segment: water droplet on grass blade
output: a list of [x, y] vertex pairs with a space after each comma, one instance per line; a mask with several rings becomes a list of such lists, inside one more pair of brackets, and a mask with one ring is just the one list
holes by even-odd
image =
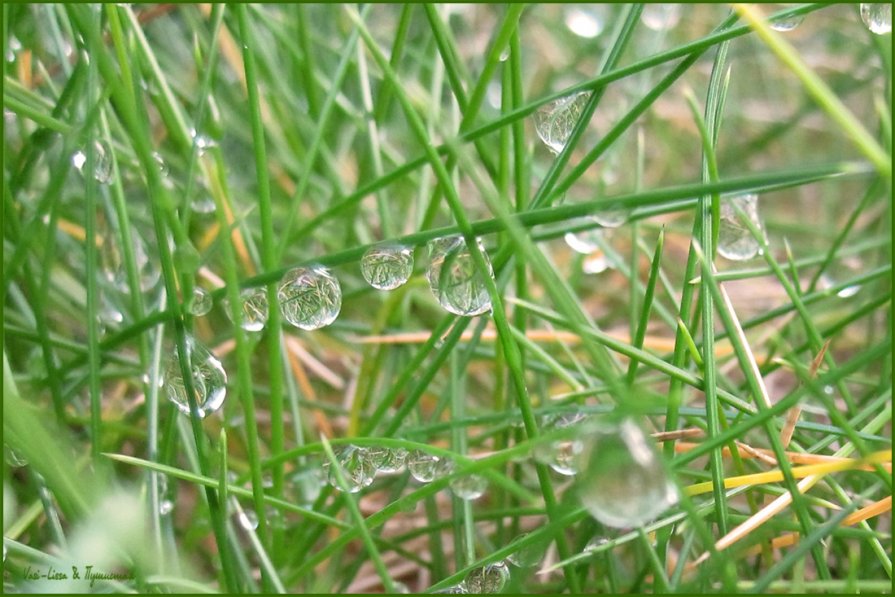
[[367, 447], [366, 452], [370, 463], [378, 472], [385, 473], [394, 473], [400, 471], [404, 466], [408, 454], [406, 449], [400, 448], [376, 447]]
[[536, 132], [541, 140], [555, 153], [560, 153], [564, 148], [589, 99], [589, 92], [579, 92], [556, 100], [542, 106], [535, 112], [534, 119]]
[[413, 251], [409, 247], [397, 245], [390, 245], [370, 248], [363, 256], [361, 262], [361, 271], [364, 278], [372, 287], [382, 290], [392, 290], [406, 283], [412, 273], [413, 267]]
[[[804, 21], [805, 15], [773, 18], [768, 19], [770, 28], [780, 32], [787, 32], [792, 30], [799, 26]], [[767, 9], [773, 12], [776, 12], [797, 6], [794, 4], [772, 4]]]
[[337, 317], [341, 308], [341, 289], [338, 281], [327, 268], [320, 266], [296, 268], [287, 272], [280, 285], [278, 292], [281, 312], [285, 320], [302, 330], [314, 330], [331, 324]]
[[[101, 184], [109, 184], [112, 180], [113, 169], [112, 156], [112, 150], [108, 143], [104, 140], [94, 141], [94, 167], [93, 176], [95, 180]], [[80, 150], [72, 155], [72, 163], [76, 170], [83, 175], [87, 160], [87, 156], [85, 150]]]
[[[365, 450], [356, 446], [347, 446], [335, 453], [337, 463], [340, 468], [346, 484], [345, 488], [350, 493], [356, 493], [372, 484], [376, 471], [370, 463]], [[342, 490], [332, 464], [329, 464], [328, 479], [331, 486], [338, 490]]]
[[165, 516], [169, 514], [173, 511], [174, 507], [174, 503], [170, 500], [163, 500], [159, 502], [159, 513], [161, 516]]
[[466, 588], [464, 583], [461, 583], [454, 585], [449, 586], [434, 592], [436, 594], [467, 594], [468, 592]]
[[760, 242], [754, 237], [736, 207], [744, 212], [745, 216], [760, 230], [762, 229], [761, 221], [758, 212], [758, 196], [754, 194], [745, 194], [731, 197], [722, 198], [720, 208], [720, 220], [717, 251], [723, 257], [729, 260], [740, 261], [751, 259], [759, 254]]
[[450, 489], [455, 496], [463, 500], [469, 501], [477, 499], [485, 494], [488, 486], [487, 480], [483, 476], [473, 474], [453, 478], [450, 482]]
[[483, 567], [475, 569], [469, 572], [465, 580], [467, 592], [473, 594], [489, 594], [498, 593], [503, 590], [509, 578], [509, 571], [507, 565], [503, 561], [487, 565]]
[[[462, 236], [456, 235], [432, 240], [427, 244], [430, 260], [427, 277], [432, 294], [447, 311], [460, 316], [473, 316], [480, 315], [490, 310], [492, 306], [483, 275], [476, 266], [473, 257]], [[493, 272], [488, 256], [479, 239], [478, 246], [487, 267], [487, 275], [493, 278]]]
[[246, 509], [238, 512], [237, 518], [241, 527], [247, 530], [254, 530], [258, 528], [259, 522], [257, 514], [252, 510]]
[[26, 466], [28, 463], [26, 458], [17, 451], [7, 445], [4, 445], [4, 451], [5, 461], [11, 468], [18, 468]]
[[892, 3], [860, 3], [860, 12], [862, 20], [870, 31], [875, 34], [880, 35], [891, 33], [892, 25]]
[[677, 501], [677, 491], [667, 474], [652, 441], [632, 419], [625, 419], [619, 425], [603, 422], [590, 424], [585, 439], [585, 451], [577, 488], [577, 493], [582, 504], [592, 516], [605, 525], [617, 528], [638, 527], [655, 519]]
[[[187, 335], [185, 344], [188, 369], [192, 374], [192, 380], [199, 416], [203, 417], [221, 407], [226, 396], [227, 375], [219, 360], [214, 357], [211, 352], [192, 336]], [[181, 371], [179, 352], [176, 348], [165, 369], [164, 380], [167, 396], [182, 413], [189, 414], [190, 408], [188, 397]]]
[[640, 17], [643, 24], [650, 29], [657, 31], [666, 31], [676, 26], [680, 20], [681, 16], [682, 8], [680, 4], [659, 3], [657, 4], [645, 4]]
[[[546, 542], [542, 541], [530, 544], [519, 548], [507, 557], [507, 561], [519, 568], [530, 568], [539, 566], [545, 554]], [[517, 536], [510, 545], [519, 542], [528, 537], [528, 532]]]
[[200, 287], [196, 286], [193, 290], [192, 300], [189, 302], [188, 309], [191, 314], [195, 316], [204, 316], [211, 310], [213, 302], [211, 296], [207, 291]]
[[440, 459], [436, 456], [419, 450], [413, 450], [408, 455], [406, 459], [406, 465], [412, 477], [422, 483], [427, 483], [432, 481], [436, 476], [438, 464]]
[[[267, 292], [265, 288], [250, 288], [241, 290], [239, 297], [242, 308], [242, 319], [241, 326], [244, 330], [252, 332], [259, 331], [263, 329], [268, 318], [268, 307]], [[232, 320], [232, 312], [228, 300], [224, 299], [223, 303], [226, 314]]]
[[[578, 471], [578, 459], [584, 448], [583, 442], [577, 438], [555, 440], [551, 442], [537, 444], [533, 450], [533, 455], [536, 460], [547, 465], [556, 472], [565, 476], [574, 476]], [[583, 416], [577, 414], [548, 417], [542, 425], [542, 431], [547, 432], [571, 427], [578, 424], [583, 420]]]

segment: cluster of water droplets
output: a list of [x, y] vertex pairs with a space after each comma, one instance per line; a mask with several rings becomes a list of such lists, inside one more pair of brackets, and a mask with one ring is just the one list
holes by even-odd
[[871, 32], [878, 35], [882, 35], [891, 33], [892, 27], [892, 3], [860, 3], [860, 12], [862, 20]]
[[730, 260], [741, 261], [750, 259], [759, 254], [761, 246], [745, 222], [745, 217], [761, 232], [762, 226], [758, 211], [758, 195], [749, 193], [730, 197], [722, 198], [720, 209], [720, 221], [717, 245], [718, 253], [723, 257]]

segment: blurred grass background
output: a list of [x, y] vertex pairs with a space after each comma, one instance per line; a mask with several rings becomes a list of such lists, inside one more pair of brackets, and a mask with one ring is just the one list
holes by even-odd
[[[415, 593], [461, 580], [467, 570], [504, 558], [521, 532], [545, 547], [544, 573], [513, 567], [508, 590], [516, 592], [741, 591], [884, 591], [891, 583], [891, 518], [886, 508], [855, 526], [825, 525], [840, 508], [858, 510], [891, 497], [890, 468], [828, 474], [806, 496], [728, 549], [716, 552], [711, 544], [795, 484], [792, 480], [724, 491], [723, 478], [775, 468], [762, 460], [724, 457], [720, 447], [778, 448], [788, 406], [802, 406], [789, 451], [860, 456], [891, 448], [891, 173], [874, 162], [835, 115], [851, 112], [891, 163], [891, 36], [869, 33], [855, 5], [764, 5], [805, 15], [802, 24], [781, 36], [842, 104], [829, 111], [760, 36], [744, 27], [726, 42], [711, 35], [731, 13], [725, 5], [682, 5], [679, 23], [659, 32], [645, 25], [640, 5], [150, 5], [4, 4], [4, 530], [6, 590], [60, 590], [61, 584], [23, 581], [23, 567], [88, 563], [136, 573], [136, 591], [376, 592], [400, 582]], [[544, 413], [636, 411], [651, 431], [694, 429], [703, 445], [684, 460], [667, 441], [664, 453], [680, 487], [711, 479], [715, 492], [687, 499], [644, 533], [607, 530], [581, 511], [568, 480], [527, 457]], [[322, 483], [323, 435], [333, 443], [439, 448], [490, 479], [486, 496], [468, 504], [450, 496], [446, 479], [420, 487], [404, 473], [379, 478], [362, 493], [346, 497]], [[246, 333], [228, 319], [220, 300], [244, 287], [268, 287], [290, 266], [318, 262], [331, 266], [343, 289], [342, 313], [332, 326], [310, 333], [281, 325], [275, 307], [264, 333]], [[495, 317], [447, 317], [425, 286], [426, 241], [441, 234], [479, 232], [496, 270]], [[712, 194], [757, 191], [769, 249], [744, 264], [715, 259], [716, 273], [688, 261], [695, 233], [710, 231]], [[212, 349], [229, 373], [228, 397], [219, 413], [200, 420], [183, 416], [166, 400], [160, 371], [189, 331]], [[581, 123], [564, 153], [556, 157], [538, 140], [530, 115], [546, 98], [571, 90], [597, 90], [592, 118]], [[357, 260], [371, 243], [398, 239], [416, 247], [415, 273], [407, 285], [389, 294], [370, 289], [361, 278]], [[562, 236], [618, 196], [631, 211], [630, 222], [605, 232], [591, 256], [571, 251]], [[703, 139], [688, 96], [704, 111], [729, 69], [720, 120], [706, 119], [719, 182], [703, 176]], [[111, 182], [103, 185], [71, 166], [76, 151], [90, 164], [112, 156]], [[213, 292], [215, 308], [196, 318], [181, 307], [196, 285]], [[771, 539], [800, 531], [797, 546], [771, 550]], [[732, 308], [703, 299], [722, 282]], [[582, 267], [601, 254], [612, 267], [596, 275]], [[759, 377], [776, 412], [762, 418]], [[686, 322], [698, 363], [679, 332], [678, 316]], [[625, 376], [631, 354], [639, 358], [633, 385]], [[684, 566], [708, 550], [710, 558], [695, 571]], [[827, 351], [814, 377], [810, 367], [827, 341]], [[584, 550], [593, 538], [607, 538], [598, 550]], [[251, 511], [259, 525], [239, 524]]]

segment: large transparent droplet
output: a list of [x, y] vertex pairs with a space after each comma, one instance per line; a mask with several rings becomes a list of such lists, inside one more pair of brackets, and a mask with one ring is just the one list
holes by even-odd
[[394, 448], [373, 446], [366, 449], [367, 456], [371, 465], [375, 468], [377, 472], [389, 474], [398, 472], [404, 467], [408, 452], [402, 448]]
[[465, 580], [467, 592], [473, 594], [491, 594], [498, 593], [503, 590], [509, 578], [509, 570], [506, 564], [503, 561], [487, 565], [483, 567], [475, 569], [469, 572]]
[[578, 480], [577, 493], [582, 504], [592, 516], [605, 525], [616, 528], [639, 527], [655, 519], [678, 500], [677, 491], [666, 472], [653, 442], [633, 420], [625, 419], [620, 423], [596, 422], [589, 425], [585, 437], [585, 451]]
[[861, 17], [865, 24], [872, 33], [879, 35], [891, 33], [892, 25], [892, 3], [860, 3], [860, 9]]
[[[799, 26], [804, 21], [805, 15], [797, 15], [797, 16], [770, 18], [769, 23], [770, 28], [780, 32], [787, 32], [792, 30]], [[770, 4], [767, 9], [772, 12], [776, 12], [797, 6], [794, 4]]]
[[539, 108], [534, 115], [535, 128], [539, 137], [548, 147], [552, 151], [557, 154], [563, 151], [568, 140], [584, 109], [590, 96], [590, 92], [579, 92], [556, 100], [546, 104]]
[[294, 268], [285, 274], [278, 291], [281, 313], [286, 321], [303, 330], [314, 330], [332, 324], [340, 313], [342, 296], [339, 282], [326, 267], [318, 266]]
[[[427, 244], [430, 260], [427, 277], [432, 294], [447, 311], [460, 316], [477, 316], [489, 311], [492, 307], [484, 276], [478, 269], [463, 237], [458, 235], [434, 239]], [[493, 272], [489, 258], [480, 241], [476, 241], [487, 266], [487, 275], [493, 278]]]
[[761, 231], [762, 226], [758, 211], [758, 196], [754, 194], [745, 194], [731, 197], [722, 198], [720, 208], [720, 221], [717, 251], [723, 257], [729, 260], [740, 261], [750, 259], [758, 255], [760, 248], [760, 243], [752, 234], [736, 207], [743, 211], [746, 217]]
[[[546, 542], [541, 541], [529, 544], [519, 548], [507, 557], [507, 561], [517, 567], [522, 568], [531, 568], [539, 566], [545, 554], [546, 548]], [[517, 543], [528, 537], [529, 533], [523, 533], [514, 539], [510, 545]]]
[[[372, 484], [376, 471], [370, 463], [363, 448], [349, 445], [336, 452], [336, 461], [340, 468], [346, 484], [345, 488], [350, 493], [356, 493]], [[328, 480], [331, 486], [338, 490], [342, 490], [332, 465], [330, 465], [328, 473]]]
[[[268, 307], [267, 292], [266, 288], [248, 288], [241, 291], [239, 295], [239, 299], [242, 307], [242, 319], [241, 326], [244, 330], [253, 332], [262, 330], [264, 327], [268, 318]], [[232, 318], [232, 312], [228, 300], [224, 299], [222, 303], [228, 318]]]
[[[112, 152], [111, 148], [107, 142], [103, 140], [94, 141], [94, 167], [93, 176], [96, 181], [101, 184], [108, 184], [112, 181], [113, 171]], [[83, 175], [87, 160], [87, 156], [85, 150], [79, 150], [72, 155], [72, 165]]]
[[195, 286], [193, 290], [193, 295], [188, 307], [190, 313], [195, 316], [204, 316], [211, 310], [213, 303], [211, 295], [201, 287]]
[[440, 459], [436, 456], [419, 450], [411, 450], [407, 456], [406, 461], [406, 465], [412, 477], [422, 483], [428, 483], [435, 479], [438, 468], [438, 464]]
[[[204, 417], [220, 408], [226, 396], [227, 375], [220, 362], [208, 349], [192, 336], [187, 335], [185, 343], [187, 364], [187, 370], [192, 372], [191, 378], [199, 416]], [[165, 369], [163, 378], [168, 398], [175, 404], [180, 411], [186, 414], [190, 414], [190, 405], [181, 370], [179, 352], [175, 349]]]
[[406, 283], [412, 273], [413, 267], [413, 252], [411, 247], [390, 245], [370, 248], [363, 256], [361, 262], [361, 269], [363, 277], [372, 287], [382, 290], [392, 290]]
[[451, 480], [449, 485], [452, 492], [455, 496], [463, 500], [469, 501], [477, 499], [484, 495], [488, 486], [487, 480], [482, 476], [474, 474], [470, 474], [457, 477]]
[[642, 12], [640, 18], [643, 24], [654, 31], [666, 31], [675, 27], [680, 21], [682, 8], [680, 4], [656, 3], [658, 4], [645, 4]]

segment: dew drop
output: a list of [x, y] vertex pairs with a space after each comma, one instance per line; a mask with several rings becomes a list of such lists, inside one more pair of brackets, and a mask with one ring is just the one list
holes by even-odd
[[5, 54], [5, 58], [7, 62], [14, 62], [16, 58], [18, 52], [22, 49], [22, 45], [16, 36], [11, 34], [8, 39], [8, 46]]
[[[543, 559], [546, 546], [544, 542], [536, 542], [520, 548], [515, 551], [507, 557], [507, 561], [513, 565], [520, 568], [529, 568], [538, 567]], [[529, 533], [524, 533], [515, 538], [511, 544], [519, 542], [528, 537]]]
[[257, 514], [252, 510], [246, 509], [238, 512], [237, 517], [239, 523], [241, 527], [247, 530], [254, 530], [258, 528], [259, 522]]
[[193, 212], [200, 214], [209, 214], [214, 212], [216, 208], [215, 202], [209, 191], [205, 189], [200, 189], [190, 203], [190, 207]]
[[676, 487], [669, 479], [654, 445], [640, 427], [630, 419], [624, 419], [620, 424], [596, 423], [589, 427], [586, 436], [585, 456], [578, 483], [577, 492], [582, 504], [592, 516], [605, 525], [617, 528], [638, 527], [653, 520], [678, 500]]
[[640, 17], [643, 24], [654, 31], [666, 31], [672, 29], [679, 23], [681, 16], [681, 4], [658, 3], [660, 4], [645, 4]]
[[406, 283], [412, 273], [413, 267], [413, 251], [409, 247], [397, 245], [388, 245], [370, 248], [361, 259], [361, 271], [364, 278], [372, 287], [381, 290], [392, 290]]
[[599, 536], [595, 536], [590, 539], [586, 545], [584, 549], [585, 552], [594, 552], [599, 550], [605, 545], [610, 541], [605, 537]]
[[[566, 243], [571, 249], [580, 254], [589, 255], [596, 252], [602, 251], [600, 242], [605, 242], [605, 232], [598, 228], [593, 228], [577, 232], [568, 232], [563, 236]], [[573, 220], [570, 225], [582, 224], [593, 221], [592, 217]]]
[[[250, 288], [241, 290], [239, 297], [242, 307], [242, 319], [241, 326], [245, 331], [255, 332], [263, 329], [268, 319], [268, 307], [267, 292], [265, 288]], [[232, 319], [232, 313], [228, 299], [223, 299], [222, 304], [228, 317]]]
[[579, 92], [556, 100], [540, 107], [535, 113], [534, 117], [536, 133], [552, 152], [559, 154], [564, 148], [585, 107], [590, 96], [589, 92]]
[[436, 594], [467, 594], [468, 592], [466, 588], [465, 583], [461, 582], [460, 584], [452, 585], [433, 592]]
[[500, 62], [504, 62], [508, 60], [510, 55], [510, 51], [509, 47], [505, 47], [499, 56], [499, 60]]
[[159, 515], [164, 516], [168, 515], [174, 510], [174, 503], [170, 500], [163, 500], [159, 502]]
[[188, 309], [191, 314], [195, 316], [204, 316], [211, 310], [213, 302], [211, 296], [207, 291], [200, 287], [196, 286], [193, 290], [192, 300], [189, 302]]
[[[199, 416], [204, 417], [209, 413], [218, 410], [223, 403], [226, 396], [227, 375], [220, 362], [208, 349], [192, 336], [187, 335], [185, 343], [188, 368], [192, 374], [192, 380]], [[164, 372], [165, 385], [168, 398], [185, 414], [190, 414], [190, 405], [181, 371], [179, 354], [176, 348]]]
[[206, 135], [200, 134], [193, 128], [190, 129], [190, 134], [196, 147], [198, 155], [202, 156], [210, 149], [216, 146], [216, 144], [213, 139]]
[[394, 581], [393, 584], [395, 594], [411, 594], [409, 587], [405, 583], [398, 581]]
[[[356, 493], [372, 484], [376, 471], [369, 462], [364, 449], [352, 445], [344, 447], [335, 454], [336, 459], [346, 483], [346, 488], [349, 493]], [[334, 489], [341, 490], [335, 471], [330, 464], [328, 475], [328, 481]]]
[[582, 271], [587, 274], [598, 274], [603, 272], [610, 268], [611, 266], [605, 254], [601, 252], [597, 252], [587, 257], [582, 264]]
[[[792, 30], [799, 26], [804, 21], [805, 15], [798, 15], [796, 16], [771, 18], [769, 22], [770, 28], [780, 32], [787, 32]], [[787, 9], [796, 6], [795, 4], [776, 4], [771, 6], [771, 10], [777, 11]]]
[[[95, 180], [101, 184], [109, 184], [112, 180], [113, 171], [112, 154], [111, 148], [107, 142], [103, 140], [94, 141], [94, 169], [93, 176]], [[76, 170], [83, 175], [83, 170], [86, 165], [87, 157], [85, 150], [79, 150], [72, 155], [72, 163]]]
[[28, 465], [28, 461], [21, 453], [5, 444], [4, 449], [5, 462], [12, 468], [20, 468]]
[[[537, 444], [533, 450], [533, 455], [536, 460], [547, 465], [556, 472], [564, 476], [575, 476], [578, 472], [578, 460], [584, 449], [584, 444], [580, 439], [572, 438]], [[583, 420], [583, 416], [579, 414], [572, 414], [547, 418], [542, 425], [542, 431], [548, 431], [568, 428], [578, 424]]]
[[722, 199], [720, 210], [720, 221], [717, 250], [720, 255], [728, 260], [741, 261], [750, 259], [759, 254], [760, 243], [752, 234], [735, 207], [739, 207], [756, 227], [763, 228], [758, 213], [758, 196], [754, 194], [745, 194]]
[[159, 171], [162, 177], [167, 177], [170, 171], [168, 166], [161, 154], [157, 152], [152, 152], [152, 156], [154, 160], [158, 166]]
[[287, 272], [280, 285], [278, 292], [281, 312], [285, 320], [302, 330], [314, 330], [331, 324], [337, 317], [341, 308], [341, 289], [338, 281], [327, 268], [320, 266], [296, 268]]
[[401, 470], [404, 466], [408, 454], [407, 450], [400, 448], [379, 447], [375, 446], [366, 448], [366, 453], [371, 465], [380, 473], [395, 473]]
[[891, 33], [892, 25], [892, 3], [860, 3], [860, 10], [861, 18], [870, 31], [875, 34], [880, 35]]
[[297, 496], [298, 503], [303, 504], [311, 504], [317, 500], [323, 487], [327, 482], [322, 469], [317, 467], [301, 470], [292, 476], [291, 480]]
[[576, 6], [566, 9], [564, 17], [564, 22], [567, 28], [574, 34], [582, 38], [591, 39], [597, 37], [603, 30], [604, 24], [593, 8], [582, 6]]
[[616, 228], [626, 223], [630, 215], [629, 210], [619, 207], [617, 204], [607, 206], [610, 207], [593, 214], [591, 217], [605, 228]]
[[503, 590], [509, 578], [509, 570], [505, 562], [501, 561], [475, 569], [469, 572], [465, 580], [467, 592], [473, 594], [489, 594], [498, 593]]
[[483, 496], [487, 490], [488, 484], [487, 480], [483, 476], [473, 474], [453, 478], [450, 482], [450, 489], [455, 496], [463, 500], [470, 501], [477, 499]]
[[[442, 307], [451, 313], [462, 316], [476, 316], [490, 311], [492, 307], [484, 277], [477, 267], [463, 237], [456, 235], [431, 240], [428, 245], [430, 263], [426, 274], [431, 291]], [[490, 261], [480, 240], [476, 240], [487, 267], [487, 275], [493, 278], [493, 272]]]
[[406, 465], [412, 477], [422, 483], [428, 483], [435, 479], [438, 468], [439, 458], [431, 454], [418, 450], [414, 450], [409, 452], [406, 459]]

